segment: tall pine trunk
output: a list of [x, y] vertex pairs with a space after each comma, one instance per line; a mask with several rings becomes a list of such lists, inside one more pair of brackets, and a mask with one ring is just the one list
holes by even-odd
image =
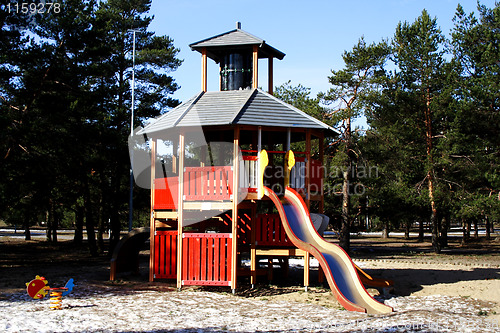
[[53, 218], [51, 230], [52, 234], [52, 242], [56, 243], [58, 240], [57, 234], [57, 230], [59, 226], [59, 215], [57, 211], [56, 211], [54, 206]]
[[419, 227], [418, 242], [422, 243], [424, 240], [424, 222], [421, 220], [419, 223]]
[[405, 226], [405, 231], [404, 238], [405, 240], [409, 240], [410, 238], [410, 233], [411, 223], [412, 225], [411, 221], [406, 221]]
[[432, 114], [430, 106], [431, 101], [429, 88], [427, 88], [426, 97], [425, 119], [426, 135], [426, 139], [427, 169], [427, 175], [426, 175], [428, 184], [429, 200], [431, 208], [431, 215], [430, 219], [432, 231], [432, 246], [435, 253], [440, 253], [441, 249], [439, 239], [438, 213], [435, 198], [434, 170], [433, 145], [432, 139], [433, 135], [432, 118]]
[[81, 206], [77, 204], [75, 212], [75, 226], [74, 243], [78, 245], [82, 244], [83, 238], [84, 215], [84, 207]]
[[466, 222], [466, 230], [467, 240], [469, 240], [471, 236], [470, 237], [471, 233], [471, 222], [472, 221], [468, 220]]
[[99, 255], [104, 253], [104, 240], [103, 236], [105, 231], [105, 225], [104, 206], [105, 202], [104, 201], [104, 190], [105, 192], [104, 186], [101, 186], [100, 191], [100, 196], [98, 210], [97, 237], [97, 246]]
[[92, 256], [97, 256], [98, 254], [96, 241], [95, 234], [95, 221], [92, 206], [89, 184], [88, 180], [85, 181], [84, 196], [84, 202], [86, 221], [87, 238], [88, 240], [89, 250]]
[[386, 221], [384, 221], [384, 225], [382, 233], [382, 238], [386, 239], [389, 238], [389, 223], [386, 219]]
[[344, 176], [343, 183], [342, 192], [343, 196], [342, 205], [342, 210], [341, 214], [342, 218], [341, 224], [341, 228], [339, 236], [339, 244], [347, 253], [350, 249], [350, 198], [349, 194], [351, 169], [349, 166], [348, 170], [344, 170], [343, 175]]
[[342, 219], [341, 224], [341, 228], [339, 236], [339, 246], [343, 248], [348, 253], [350, 249], [350, 188], [352, 168], [352, 160], [350, 151], [351, 147], [351, 124], [350, 118], [346, 119], [347, 124], [346, 129], [346, 154], [347, 162], [346, 168], [343, 172], [342, 200], [342, 206], [341, 215]]
[[462, 231], [463, 235], [461, 244], [464, 246], [468, 239], [467, 228], [467, 224], [465, 219], [462, 219]]
[[491, 235], [490, 220], [488, 216], [486, 216], [485, 221], [486, 219], [486, 224], [485, 229], [486, 227], [486, 239], [489, 240], [491, 239]]
[[115, 165], [113, 175], [111, 178], [111, 183], [110, 190], [112, 194], [110, 198], [111, 203], [110, 206], [110, 225], [111, 233], [109, 241], [109, 255], [112, 255], [113, 251], [117, 244], [120, 240], [121, 234], [121, 224], [120, 217], [119, 213], [121, 204], [119, 197], [120, 189], [120, 180], [123, 176], [123, 168], [119, 165]]
[[49, 207], [47, 212], [46, 213], [46, 238], [47, 242], [52, 242], [52, 234], [53, 214], [53, 209], [52, 200], [49, 200]]
[[441, 247], [448, 247], [448, 231], [450, 224], [450, 215], [448, 214], [446, 214], [443, 218], [441, 222], [440, 239], [440, 243]]
[[30, 225], [31, 214], [30, 217], [30, 219], [24, 219], [24, 223], [23, 221], [24, 227], [25, 240], [31, 240], [31, 236]]

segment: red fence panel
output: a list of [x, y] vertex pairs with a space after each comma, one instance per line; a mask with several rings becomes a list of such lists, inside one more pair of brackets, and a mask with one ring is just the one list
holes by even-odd
[[207, 200], [211, 201], [216, 200], [231, 200], [232, 190], [233, 171], [231, 166], [215, 166], [213, 167], [186, 167], [184, 174], [184, 183], [185, 199], [191, 201], [202, 201]]
[[231, 282], [232, 235], [229, 233], [183, 233], [183, 262], [182, 285], [201, 285], [230, 286]]
[[156, 231], [154, 242], [154, 256], [153, 267], [154, 277], [158, 279], [176, 279], [176, 273], [177, 239], [177, 231]]
[[287, 237], [279, 216], [278, 214], [261, 214], [257, 216], [256, 227], [256, 246], [294, 246], [291, 242]]
[[323, 185], [323, 181], [325, 170], [324, 166], [322, 165], [321, 161], [312, 159], [311, 162], [311, 170], [310, 187], [310, 191], [312, 195], [320, 195], [322, 192]]

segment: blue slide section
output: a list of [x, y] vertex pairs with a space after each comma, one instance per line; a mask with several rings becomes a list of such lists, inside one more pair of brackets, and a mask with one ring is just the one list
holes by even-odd
[[280, 200], [272, 190], [265, 188], [266, 194], [274, 203], [277, 208], [284, 226], [287, 235], [294, 245], [303, 250], [307, 251], [318, 260], [325, 274], [327, 280], [338, 301], [348, 310], [372, 313], [388, 313], [394, 310], [390, 307], [378, 302], [369, 295], [365, 289], [357, 273], [356, 267], [351, 259], [343, 249], [336, 245], [326, 241], [318, 234], [311, 221], [308, 210], [301, 196], [292, 189], [286, 188], [285, 195]]

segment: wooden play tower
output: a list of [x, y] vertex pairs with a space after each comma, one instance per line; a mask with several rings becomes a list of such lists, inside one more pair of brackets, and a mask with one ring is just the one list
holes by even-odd
[[[301, 256], [305, 258], [305, 275], [304, 285], [308, 285], [308, 274], [309, 253], [294, 246], [287, 237], [282, 222], [271, 201], [264, 193], [264, 185], [279, 195], [288, 186], [301, 195], [308, 209], [323, 212], [323, 137], [337, 134], [334, 129], [273, 96], [273, 58], [282, 60], [285, 54], [269, 45], [265, 41], [242, 30], [238, 22], [236, 29], [190, 44], [191, 49], [201, 53], [202, 65], [201, 92], [157, 119], [139, 133], [149, 138], [151, 151], [151, 186], [150, 261], [149, 280], [176, 279], [178, 288], [188, 285], [229, 286], [234, 292], [239, 276], [250, 275], [252, 285], [258, 274], [269, 272], [258, 267], [258, 258]], [[219, 64], [219, 91], [207, 91], [207, 57]], [[258, 66], [261, 59], [268, 59], [268, 93], [258, 88]], [[241, 266], [242, 257], [250, 258], [250, 267]]]

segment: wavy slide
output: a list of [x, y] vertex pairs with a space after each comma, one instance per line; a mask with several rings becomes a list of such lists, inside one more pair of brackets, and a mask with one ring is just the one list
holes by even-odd
[[318, 260], [324, 272], [330, 287], [337, 299], [344, 308], [351, 311], [357, 311], [371, 314], [384, 313], [389, 313], [393, 311], [392, 307], [379, 303], [368, 294], [360, 280], [355, 265], [345, 251], [337, 245], [325, 241], [316, 231], [310, 219], [309, 212], [304, 202], [298, 193], [289, 188], [286, 189], [284, 197], [280, 199], [271, 189], [265, 187], [265, 195], [271, 199], [277, 208], [287, 234], [292, 243], [300, 249], [307, 251]]

